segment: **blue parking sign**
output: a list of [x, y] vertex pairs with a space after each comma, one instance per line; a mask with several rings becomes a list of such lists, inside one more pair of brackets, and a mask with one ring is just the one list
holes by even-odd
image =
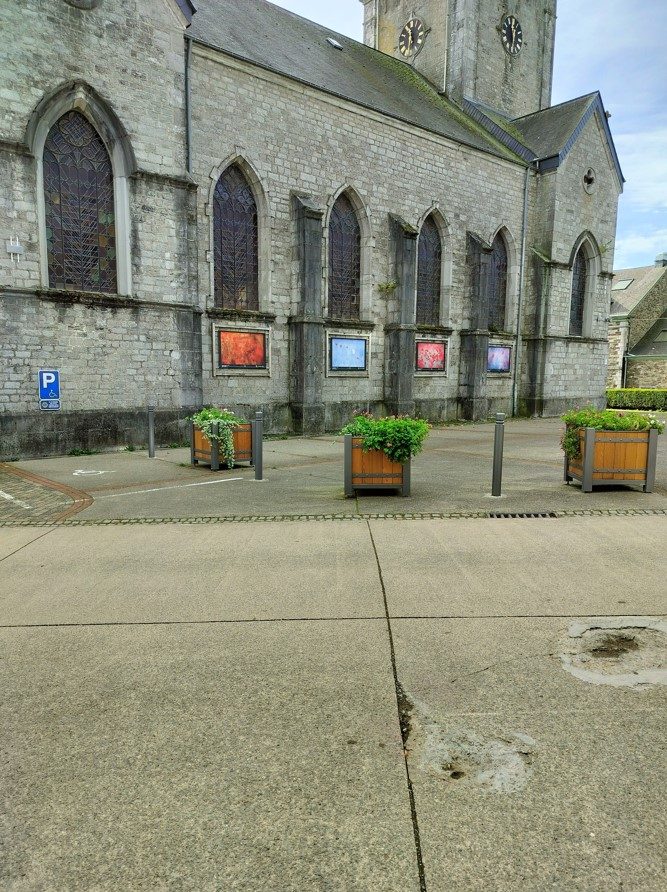
[[45, 410], [58, 410], [61, 408], [60, 401], [60, 375], [59, 370], [49, 369], [40, 369], [38, 375], [40, 409]]

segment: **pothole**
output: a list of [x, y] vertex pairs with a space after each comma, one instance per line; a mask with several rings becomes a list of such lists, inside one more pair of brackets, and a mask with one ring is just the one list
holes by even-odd
[[667, 684], [667, 622], [658, 618], [648, 617], [594, 618], [587, 623], [574, 623], [570, 626], [560, 657], [563, 668], [575, 677], [591, 684], [640, 689], [659, 684]]
[[399, 689], [399, 702], [401, 731], [407, 756], [420, 771], [439, 777], [449, 786], [469, 784], [493, 793], [516, 793], [524, 788], [531, 773], [531, 766], [536, 743], [529, 735], [516, 732], [485, 735], [459, 727], [446, 727], [435, 719], [426, 705], [409, 696], [403, 689]]

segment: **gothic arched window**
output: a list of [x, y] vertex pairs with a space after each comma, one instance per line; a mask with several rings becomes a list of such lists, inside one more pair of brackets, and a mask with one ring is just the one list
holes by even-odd
[[416, 323], [423, 325], [438, 325], [440, 320], [440, 303], [442, 279], [442, 244], [439, 229], [432, 215], [425, 220], [419, 236], [418, 245], [417, 293], [416, 310]]
[[95, 129], [80, 112], [70, 111], [61, 117], [48, 132], [43, 153], [43, 169], [49, 286], [55, 288], [115, 293], [117, 289], [116, 244], [113, 173], [110, 157], [104, 144]]
[[361, 231], [356, 212], [348, 196], [343, 193], [337, 199], [332, 210], [329, 225], [329, 263], [328, 308], [329, 316], [340, 319], [358, 319], [360, 311], [361, 257]]
[[256, 201], [249, 183], [238, 165], [232, 165], [219, 178], [213, 198], [214, 234], [214, 296], [216, 306], [235, 309], [259, 310], [258, 263], [258, 217]]
[[489, 329], [493, 331], [504, 331], [506, 326], [507, 287], [508, 269], [508, 256], [505, 241], [499, 232], [492, 245], [492, 252], [490, 260], [489, 316]]
[[587, 285], [587, 261], [585, 256], [583, 247], [581, 247], [577, 253], [574, 263], [573, 270], [569, 331], [570, 335], [579, 336], [583, 335], [585, 301]]

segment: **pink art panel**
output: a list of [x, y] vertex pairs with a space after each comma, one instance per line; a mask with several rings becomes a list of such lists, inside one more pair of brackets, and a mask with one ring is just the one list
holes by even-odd
[[430, 341], [416, 341], [416, 370], [421, 371], [446, 372], [446, 343], [442, 341], [428, 342]]

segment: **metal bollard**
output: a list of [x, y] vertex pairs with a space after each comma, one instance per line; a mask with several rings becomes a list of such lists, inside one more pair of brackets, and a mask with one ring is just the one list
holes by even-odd
[[500, 497], [502, 493], [503, 450], [504, 448], [504, 427], [506, 416], [503, 412], [496, 415], [494, 442], [493, 473], [492, 486], [492, 496], [496, 497]]
[[155, 458], [155, 407], [149, 404], [148, 409], [148, 450], [149, 458]]
[[255, 471], [255, 481], [263, 481], [263, 411], [257, 411], [255, 415], [255, 420], [251, 422], [252, 428], [252, 460]]

